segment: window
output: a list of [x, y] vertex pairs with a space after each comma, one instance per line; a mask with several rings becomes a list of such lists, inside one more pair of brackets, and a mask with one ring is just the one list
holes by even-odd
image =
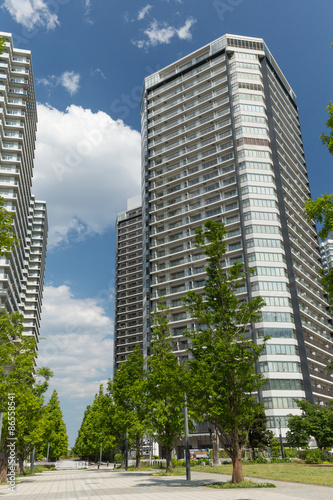
[[281, 234], [281, 230], [279, 226], [264, 225], [260, 225], [254, 224], [256, 225], [250, 225], [245, 227], [246, 234], [257, 233], [280, 234]]
[[251, 282], [251, 287], [252, 291], [289, 291], [289, 286], [288, 284], [284, 282], [264, 281], [257, 281], [252, 283]]
[[257, 338], [263, 338], [268, 335], [269, 336], [273, 338], [296, 338], [296, 333], [294, 332], [296, 331], [291, 328], [271, 328], [263, 327], [265, 328], [260, 328], [256, 330], [257, 334]]
[[259, 186], [244, 186], [242, 189], [242, 195], [248, 194], [250, 193], [255, 194], [259, 194], [276, 195], [276, 191], [275, 188], [271, 187]]
[[283, 246], [281, 240], [271, 239], [258, 238], [255, 238], [247, 240], [247, 247], [250, 248], [254, 246], [270, 247], [274, 247], [278, 248]]
[[282, 361], [278, 362], [274, 361], [266, 361], [264, 362], [260, 362], [259, 364], [261, 373], [262, 372], [295, 372], [300, 373], [301, 371], [301, 367], [300, 363], [296, 362], [288, 362]]
[[283, 254], [279, 253], [259, 252], [253, 252], [248, 254], [248, 258], [249, 262], [258, 261], [262, 261], [281, 262], [285, 262], [285, 259]]
[[263, 298], [267, 306], [274, 306], [287, 307], [291, 307], [291, 300], [287, 297], [277, 297], [267, 296]]
[[266, 344], [265, 348], [264, 349], [261, 354], [264, 355], [299, 355], [298, 348], [298, 347], [294, 345], [282, 344]]
[[262, 389], [265, 390], [304, 390], [304, 385], [302, 380], [298, 379], [269, 379], [265, 384]]
[[269, 276], [287, 276], [286, 268], [282, 267], [263, 266], [259, 266], [254, 268], [254, 276], [258, 275]]
[[261, 313], [262, 317], [262, 321], [265, 322], [265, 321], [270, 322], [293, 322], [293, 316], [291, 313], [283, 312], [263, 312]]
[[244, 219], [245, 221], [253, 219], [254, 220], [268, 220], [275, 221], [279, 220], [279, 216], [277, 213], [273, 212], [253, 212], [249, 211], [244, 214]]
[[[267, 409], [273, 409], [271, 408], [281, 409], [298, 408], [296, 401], [291, 397], [274, 397], [270, 398], [263, 398], [264, 406]], [[303, 398], [297, 398], [300, 399], [305, 399]]]
[[243, 201], [243, 207], [245, 208], [251, 206], [260, 207], [264, 207], [277, 208], [277, 203], [275, 200], [263, 199], [249, 198]]

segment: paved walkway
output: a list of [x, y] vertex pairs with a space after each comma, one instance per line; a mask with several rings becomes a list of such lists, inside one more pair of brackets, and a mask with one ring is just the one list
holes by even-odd
[[149, 472], [135, 472], [115, 471], [105, 468], [99, 470], [95, 468], [88, 470], [71, 470], [52, 472], [43, 472], [33, 477], [21, 478], [23, 483], [16, 485], [16, 492], [9, 492], [7, 486], [0, 486], [0, 498], [16, 498], [22, 500], [213, 500], [217, 499], [230, 500], [333, 500], [333, 487], [327, 487], [277, 481], [269, 481], [277, 484], [276, 488], [222, 490], [216, 490], [203, 486], [210, 482], [230, 480], [230, 476], [217, 474], [192, 472], [192, 482], [187, 482], [183, 476], [151, 476]]

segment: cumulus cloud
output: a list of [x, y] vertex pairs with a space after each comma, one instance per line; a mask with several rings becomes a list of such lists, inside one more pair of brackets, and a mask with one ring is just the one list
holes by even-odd
[[138, 14], [137, 19], [140, 20], [144, 19], [144, 17], [148, 14], [149, 10], [153, 7], [149, 4], [148, 4], [138, 12]]
[[112, 375], [113, 353], [113, 323], [99, 304], [97, 299], [91, 298], [80, 299], [75, 298], [68, 285], [62, 285], [58, 287], [48, 286], [44, 287], [43, 316], [41, 334], [45, 339], [40, 341], [38, 361], [38, 366], [49, 366], [54, 372], [55, 376], [52, 383], [56, 386], [62, 395], [83, 398], [91, 396], [96, 392], [99, 383], [105, 382]]
[[80, 75], [72, 71], [65, 71], [62, 75], [58, 76], [53, 75], [47, 78], [43, 78], [37, 79], [37, 84], [42, 84], [40, 85], [55, 87], [59, 85], [63, 87], [69, 92], [71, 96], [75, 94], [79, 90]]
[[8, 11], [15, 21], [29, 30], [42, 26], [51, 30], [55, 29], [59, 22], [57, 15], [51, 12], [47, 3], [43, 0], [4, 0], [2, 4], [2, 8]]
[[33, 183], [33, 191], [38, 198], [47, 200], [49, 227], [49, 249], [72, 239], [82, 239], [95, 234], [101, 234], [109, 228], [114, 226], [116, 214], [126, 209], [126, 199], [140, 193], [140, 134], [124, 124], [121, 120], [115, 121], [107, 114], [101, 111], [94, 113], [88, 109], [72, 105], [63, 112], [47, 105], [38, 104], [38, 125], [35, 168]]
[[50, 381], [47, 399], [51, 395], [53, 390], [57, 389], [71, 444], [73, 444], [85, 410], [86, 406], [91, 403], [101, 383], [105, 386], [113, 371], [113, 323], [95, 298], [80, 299], [75, 297], [68, 285], [62, 285], [57, 287], [49, 286], [44, 287], [43, 311], [41, 329], [41, 339], [39, 345], [39, 352], [37, 361], [38, 367], [47, 366], [53, 370], [54, 376]]
[[194, 18], [188, 18], [185, 22], [185, 24], [179, 28], [169, 25], [166, 23], [162, 23], [155, 20], [152, 21], [149, 26], [143, 33], [148, 37], [145, 39], [132, 42], [139, 48], [143, 48], [147, 49], [151, 46], [155, 46], [159, 44], [166, 44], [170, 43], [171, 39], [176, 36], [180, 39], [185, 40], [189, 40], [193, 37], [190, 32], [191, 27], [197, 22]]

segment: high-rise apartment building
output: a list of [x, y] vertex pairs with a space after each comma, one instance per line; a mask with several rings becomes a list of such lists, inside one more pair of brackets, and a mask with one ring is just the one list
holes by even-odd
[[11, 34], [0, 32], [0, 36], [6, 39], [6, 49], [0, 56], [0, 196], [4, 198], [4, 206], [13, 216], [14, 229], [20, 241], [19, 247], [13, 249], [9, 257], [0, 257], [0, 290], [1, 306], [9, 312], [21, 311], [24, 316], [25, 335], [33, 335], [38, 340], [46, 253], [47, 221], [45, 202], [36, 201], [31, 194], [31, 185], [33, 170], [37, 117], [31, 57], [30, 51], [14, 48]]
[[124, 362], [137, 344], [142, 345], [142, 220], [141, 195], [128, 199], [127, 206], [127, 211], [118, 214], [116, 224], [116, 267], [115, 290], [115, 324], [114, 347], [114, 370], [118, 369], [121, 363]]
[[299, 412], [293, 398], [303, 398], [322, 404], [333, 398], [333, 379], [325, 366], [333, 357], [331, 327], [326, 301], [318, 277], [320, 255], [315, 227], [303, 216], [304, 201], [311, 197], [302, 141], [296, 96], [263, 39], [226, 35], [145, 78], [141, 110], [142, 136], [143, 264], [143, 348], [145, 356], [149, 354], [149, 314], [162, 295], [170, 307], [171, 325], [178, 356], [184, 360], [188, 359], [188, 341], [184, 334], [185, 328], [193, 328], [193, 322], [182, 305], [181, 299], [188, 290], [203, 291], [205, 280], [205, 260], [193, 243], [194, 231], [208, 219], [224, 222], [228, 231], [227, 239], [226, 268], [236, 261], [244, 261], [246, 268], [254, 268], [254, 273], [238, 291], [239, 299], [244, 300], [260, 295], [266, 301], [261, 320], [250, 333], [259, 344], [265, 335], [270, 335], [265, 352], [260, 358], [259, 369], [268, 379], [259, 397], [265, 404], [269, 427], [277, 433], [280, 425], [286, 433], [286, 415]]
[[333, 265], [333, 234], [331, 231], [326, 239], [326, 240], [320, 243], [320, 251], [322, 262], [323, 270], [326, 274]]

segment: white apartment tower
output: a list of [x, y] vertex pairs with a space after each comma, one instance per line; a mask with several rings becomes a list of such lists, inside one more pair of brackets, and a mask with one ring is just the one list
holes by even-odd
[[37, 118], [31, 58], [31, 51], [14, 48], [11, 34], [0, 32], [0, 36], [6, 39], [6, 49], [0, 56], [0, 196], [4, 198], [4, 204], [7, 210], [12, 213], [15, 231], [20, 241], [20, 246], [14, 249], [8, 258], [0, 258], [0, 291], [1, 305], [9, 312], [21, 311], [24, 316], [25, 334], [34, 336], [38, 340], [46, 252], [47, 220], [45, 202], [35, 201], [31, 193]]
[[320, 245], [320, 252], [322, 260], [322, 264], [324, 273], [326, 274], [333, 265], [333, 234], [331, 231], [326, 239], [326, 240], [321, 242]]
[[228, 231], [226, 267], [239, 260], [256, 271], [239, 291], [240, 300], [261, 295], [266, 303], [260, 321], [251, 333], [259, 344], [266, 333], [271, 337], [257, 367], [269, 379], [258, 397], [265, 403], [269, 427], [277, 433], [280, 424], [286, 432], [286, 415], [299, 412], [292, 398], [304, 398], [322, 404], [333, 398], [333, 380], [326, 368], [329, 359], [333, 358], [331, 327], [326, 301], [318, 277], [320, 258], [315, 226], [307, 221], [303, 213], [304, 201], [311, 197], [302, 141], [296, 96], [263, 40], [259, 38], [226, 35], [145, 78], [141, 109], [142, 135], [143, 265], [143, 346], [145, 355], [149, 354], [149, 314], [160, 297], [164, 295], [171, 310], [171, 326], [178, 354], [185, 361], [189, 355], [187, 338], [183, 335], [184, 329], [192, 327], [192, 321], [182, 306], [181, 299], [189, 289], [202, 291], [205, 280], [205, 260], [193, 244], [194, 231], [208, 219], [224, 222]]
[[116, 228], [116, 266], [115, 289], [115, 324], [114, 347], [114, 370], [117, 370], [122, 362], [126, 361], [127, 357], [132, 353], [137, 343], [142, 347], [142, 218], [141, 195], [131, 198], [127, 202], [127, 211], [122, 212], [117, 215]]

